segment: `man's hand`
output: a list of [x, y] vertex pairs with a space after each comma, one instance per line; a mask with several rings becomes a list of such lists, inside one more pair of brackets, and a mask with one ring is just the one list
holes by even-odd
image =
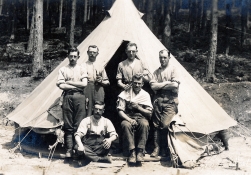
[[96, 82], [101, 83], [103, 79], [102, 76], [96, 76]]
[[137, 126], [138, 124], [136, 120], [132, 119], [128, 121], [130, 122], [129, 123], [133, 126]]
[[139, 105], [137, 103], [131, 102], [130, 104], [132, 108], [137, 109], [139, 108]]
[[103, 140], [103, 146], [105, 149], [109, 149], [111, 145], [112, 141], [108, 138], [107, 138]]
[[84, 152], [85, 154], [85, 149], [83, 145], [79, 145], [81, 146], [78, 146], [77, 150], [81, 152]]
[[132, 86], [130, 84], [124, 84], [123, 88], [125, 89], [123, 90], [127, 90]]

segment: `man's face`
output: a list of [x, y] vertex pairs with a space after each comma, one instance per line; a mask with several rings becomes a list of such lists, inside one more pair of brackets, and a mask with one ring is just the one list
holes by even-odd
[[99, 105], [98, 104], [94, 105], [94, 109], [93, 107], [94, 113], [94, 118], [96, 119], [100, 119], [102, 115], [104, 112], [104, 105]]
[[96, 48], [90, 47], [87, 52], [89, 59], [89, 61], [94, 62], [96, 61], [96, 58], [98, 54], [98, 49]]
[[137, 53], [137, 51], [136, 46], [131, 46], [127, 47], [126, 53], [129, 60], [134, 60]]
[[134, 93], [136, 93], [136, 94], [140, 92], [141, 88], [142, 88], [144, 83], [143, 84], [143, 79], [142, 78], [140, 79], [133, 79], [132, 86]]
[[168, 54], [165, 50], [164, 52], [159, 54], [159, 57], [160, 63], [162, 67], [166, 67], [168, 65], [170, 58], [168, 55]]
[[70, 52], [70, 54], [68, 56], [69, 61], [70, 65], [76, 65], [77, 61], [79, 57], [77, 50], [76, 52]]

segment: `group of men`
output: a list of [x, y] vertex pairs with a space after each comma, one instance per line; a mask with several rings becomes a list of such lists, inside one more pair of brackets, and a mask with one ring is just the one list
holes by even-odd
[[[122, 119], [121, 126], [121, 135], [123, 142], [123, 147], [129, 152], [128, 163], [144, 162], [144, 152], [150, 129], [149, 123], [152, 122], [154, 127], [154, 149], [151, 156], [156, 158], [160, 153], [162, 157], [167, 155], [167, 133], [168, 127], [174, 116], [178, 111], [178, 91], [180, 83], [176, 72], [176, 68], [169, 62], [170, 54], [169, 50], [161, 50], [159, 53], [159, 59], [161, 66], [152, 74], [147, 70], [142, 62], [137, 56], [137, 44], [130, 42], [126, 48], [127, 59], [119, 63], [116, 77], [118, 86], [122, 88], [122, 92], [118, 95], [117, 106], [118, 116]], [[109, 86], [109, 81], [105, 71], [94, 64], [99, 53], [98, 47], [94, 45], [89, 45], [87, 53], [89, 58], [87, 62], [80, 65], [76, 63], [79, 58], [79, 52], [77, 48], [73, 47], [68, 51], [69, 64], [59, 70], [57, 85], [63, 92], [63, 101], [62, 105], [64, 125], [63, 129], [65, 133], [66, 157], [71, 157], [74, 149], [79, 155], [83, 155], [85, 158], [95, 162], [112, 162], [108, 155], [112, 143], [118, 136], [111, 121], [103, 116], [105, 106], [104, 101], [104, 86]], [[151, 98], [148, 92], [142, 88], [147, 82], [155, 93], [154, 97]]]

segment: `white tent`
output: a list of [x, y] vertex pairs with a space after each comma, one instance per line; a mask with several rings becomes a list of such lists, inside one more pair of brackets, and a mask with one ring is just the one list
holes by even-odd
[[[80, 51], [80, 58], [78, 62], [81, 63], [87, 61], [87, 53], [88, 46], [94, 44], [98, 46], [100, 50], [97, 61], [99, 66], [104, 67], [106, 66], [123, 41], [132, 41], [138, 44], [138, 56], [145, 64], [151, 72], [152, 72], [160, 66], [158, 56], [158, 52], [166, 47], [163, 45], [150, 30], [141, 18], [144, 15], [138, 11], [131, 0], [116, 0], [112, 7], [108, 12], [108, 14], [98, 26], [78, 47]], [[189, 131], [198, 133], [207, 134], [234, 126], [236, 123], [222, 108], [196, 81], [172, 55], [171, 62], [178, 68], [180, 79], [179, 102], [179, 117], [186, 125], [183, 131]], [[44, 128], [48, 129], [57, 127], [62, 124], [59, 121], [61, 112], [59, 107], [53, 105], [61, 95], [61, 90], [56, 86], [57, 76], [59, 68], [68, 64], [68, 59], [65, 59], [30, 95], [30, 96], [21, 103], [13, 112], [8, 115], [9, 119], [14, 121], [22, 127]], [[177, 129], [174, 131], [178, 132], [181, 130]]]

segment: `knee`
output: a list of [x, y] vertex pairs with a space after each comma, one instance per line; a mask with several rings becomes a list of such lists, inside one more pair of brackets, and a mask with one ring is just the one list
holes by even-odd
[[147, 120], [143, 119], [139, 120], [138, 121], [138, 125], [143, 128], [149, 128], [149, 122]]
[[127, 120], [123, 120], [121, 123], [122, 130], [131, 128], [132, 126]]

